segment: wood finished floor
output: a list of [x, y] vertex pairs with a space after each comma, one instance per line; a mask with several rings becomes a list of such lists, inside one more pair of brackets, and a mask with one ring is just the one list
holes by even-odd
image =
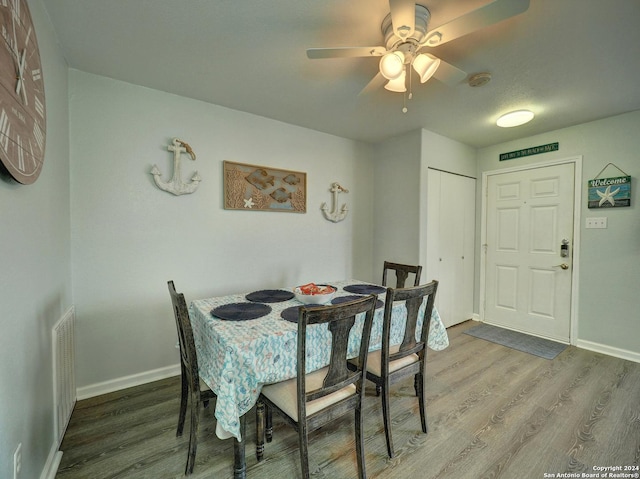
[[[421, 434], [417, 406], [411, 379], [393, 388], [391, 404], [396, 458], [387, 459], [379, 399], [368, 385], [365, 406], [365, 445], [368, 478], [465, 479], [496, 478], [542, 478], [551, 473], [594, 473], [593, 466], [638, 466], [640, 462], [640, 364], [568, 346], [553, 362], [461, 334], [475, 323], [469, 322], [448, 329], [451, 346], [443, 352], [428, 351], [428, 434]], [[158, 479], [183, 477], [188, 441], [188, 423], [183, 438], [175, 437], [179, 399], [179, 378], [172, 378], [78, 402], [60, 449], [64, 452], [56, 479], [148, 478]], [[357, 477], [352, 414], [310, 435], [310, 467], [314, 478], [346, 479]], [[259, 463], [255, 459], [254, 411], [249, 412], [247, 424], [247, 478], [298, 478], [300, 473], [296, 433], [274, 416], [274, 441], [266, 444], [265, 459]], [[220, 440], [215, 435], [215, 421], [211, 405], [202, 415], [194, 478], [232, 478], [233, 442]]]

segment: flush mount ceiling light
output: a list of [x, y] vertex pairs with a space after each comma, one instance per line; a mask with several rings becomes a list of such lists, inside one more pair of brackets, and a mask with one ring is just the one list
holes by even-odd
[[534, 113], [528, 110], [519, 110], [510, 112], [499, 117], [496, 123], [497, 126], [505, 128], [514, 127], [522, 125], [530, 121], [534, 118]]

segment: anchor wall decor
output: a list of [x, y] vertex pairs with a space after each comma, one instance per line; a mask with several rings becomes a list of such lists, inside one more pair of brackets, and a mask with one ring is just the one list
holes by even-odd
[[332, 194], [332, 210], [328, 212], [328, 208], [326, 203], [322, 203], [321, 208], [326, 219], [335, 223], [336, 223], [345, 219], [347, 215], [348, 211], [347, 205], [343, 204], [339, 212], [338, 209], [338, 194], [342, 192], [348, 193], [348, 190], [340, 185], [336, 182], [334, 182], [331, 187], [330, 191]]
[[168, 146], [168, 150], [174, 152], [174, 163], [173, 176], [169, 182], [162, 181], [161, 177], [161, 173], [156, 165], [153, 166], [151, 173], [154, 177], [155, 183], [160, 189], [176, 195], [180, 195], [193, 193], [198, 187], [201, 179], [196, 170], [189, 183], [183, 183], [181, 177], [181, 171], [180, 166], [182, 153], [187, 153], [191, 156], [192, 160], [196, 160], [196, 156], [189, 144], [177, 138], [174, 138], [171, 145]]

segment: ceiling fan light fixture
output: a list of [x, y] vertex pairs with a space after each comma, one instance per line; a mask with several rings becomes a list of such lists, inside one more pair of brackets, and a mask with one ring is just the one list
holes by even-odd
[[407, 92], [406, 85], [406, 72], [403, 70], [400, 75], [396, 78], [389, 81], [384, 87], [386, 89], [393, 92]]
[[440, 64], [440, 59], [435, 57], [430, 54], [420, 54], [414, 58], [412, 65], [414, 69], [418, 74], [420, 78], [421, 83], [424, 83], [431, 78], [438, 68]]
[[390, 52], [382, 56], [379, 66], [380, 72], [386, 79], [391, 81], [400, 77], [404, 71], [404, 62], [405, 58], [403, 52], [399, 51], [393, 51], [395, 52]]
[[496, 122], [497, 126], [505, 128], [514, 127], [522, 125], [531, 121], [534, 117], [534, 113], [529, 110], [516, 110], [518, 111], [513, 111], [500, 116]]

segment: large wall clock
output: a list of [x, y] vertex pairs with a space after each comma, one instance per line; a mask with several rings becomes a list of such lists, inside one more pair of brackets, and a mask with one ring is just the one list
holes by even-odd
[[45, 95], [40, 55], [31, 16], [26, 0], [0, 0], [0, 33], [2, 37], [0, 41], [0, 160], [8, 173], [18, 182], [24, 184], [31, 184], [37, 179], [41, 171], [44, 158], [46, 131]]

